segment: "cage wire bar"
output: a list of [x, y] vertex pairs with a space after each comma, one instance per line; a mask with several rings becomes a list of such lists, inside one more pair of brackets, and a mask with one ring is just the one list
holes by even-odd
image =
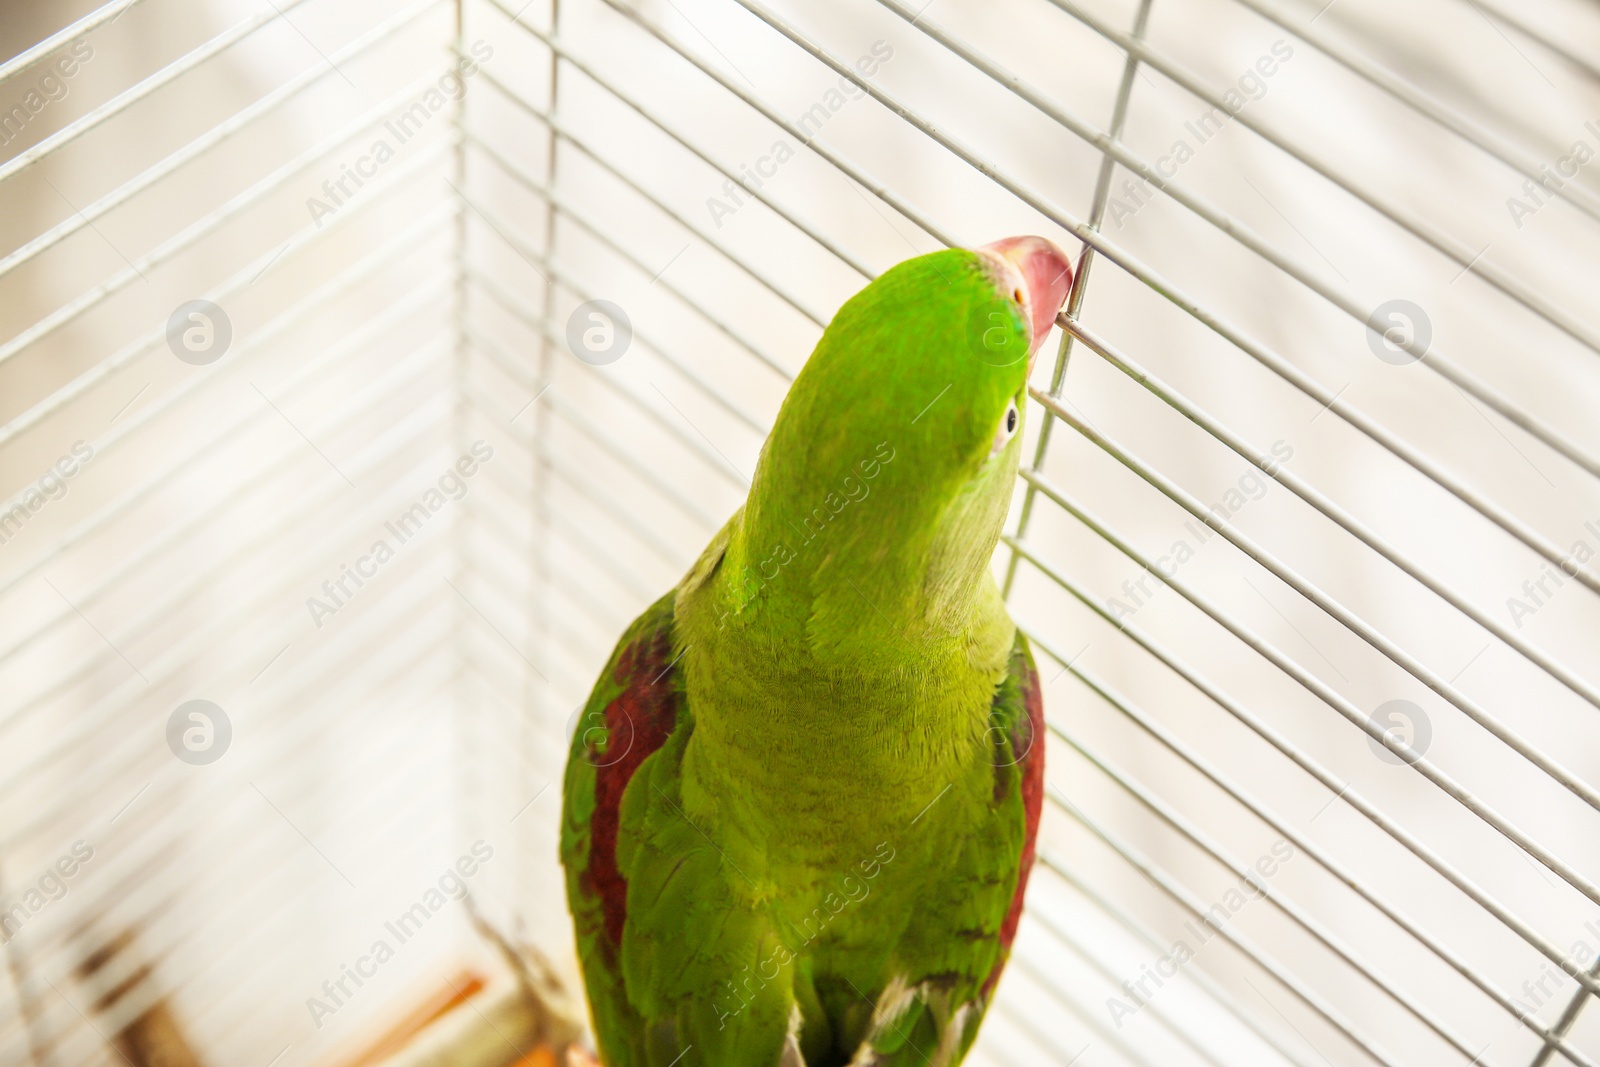
[[[69, 48], [94, 47], [79, 108], [0, 164], [13, 242], [1, 256], [0, 459], [22, 511], [0, 544], [0, 922], [5, 922], [0, 1066], [122, 1061], [158, 1023], [183, 1034], [198, 1062], [343, 1063], [427, 989], [461, 991], [460, 966], [492, 967], [460, 908], [325, 1023], [306, 1009], [322, 983], [474, 841], [495, 846], [470, 890], [490, 920], [543, 946], [575, 981], [554, 858], [558, 778], [576, 708], [627, 620], [674, 582], [741, 498], [782, 394], [838, 300], [908, 253], [987, 239], [1002, 218], [1076, 244], [1076, 271], [1051, 368], [1029, 387], [1031, 436], [996, 574], [1048, 682], [1049, 806], [1019, 945], [973, 1062], [1593, 1065], [1600, 1061], [1600, 903], [1592, 637], [1600, 579], [1569, 551], [1552, 509], [1444, 429], [1400, 417], [1389, 396], [1452, 395], [1577, 512], [1600, 503], [1600, 443], [1570, 405], [1498, 372], [1459, 331], [1384, 336], [1412, 377], [1383, 379], [1358, 404], [1301, 339], [1325, 328], [1362, 352], [1381, 331], [1367, 278], [1353, 282], [1246, 176], [1274, 216], [1236, 204], [1205, 170], [1161, 170], [1149, 128], [1169, 99], [1226, 112], [1258, 181], [1290, 174], [1466, 279], [1592, 412], [1600, 329], [1549, 272], [1489, 260], [1470, 230], [1338, 150], [1326, 131], [1230, 102], [1207, 57], [1161, 26], [1194, 17], [1156, 1], [1017, 0], [1005, 10], [1040, 39], [1107, 48], [1076, 87], [961, 11], [880, 0], [785, 15], [757, 0], [630, 5], [622, 0], [426, 0], [397, 10], [350, 0], [289, 0], [215, 20], [114, 0], [0, 63], [0, 94], [18, 91]], [[1548, 140], [1440, 78], [1416, 78], [1364, 21], [1273, 0], [1215, 0], [1207, 17], [1284, 34], [1326, 61], [1321, 80], [1504, 176], [1534, 183], [1592, 227], [1600, 194], [1576, 179], [1549, 187]], [[1578, 641], [1491, 610], [1499, 595], [1436, 543], [1421, 544], [1326, 463], [1260, 446], [1278, 424], [1169, 356], [1177, 338], [1270, 409], [1312, 412], [1299, 450], [1344, 449], [1449, 512], [1493, 574], [1553, 573]], [[1600, 68], [1572, 35], [1486, 0], [1438, 0], [1432, 18], [1452, 15], [1540, 50], [1591, 103]], [[236, 738], [212, 765], [190, 766], [168, 739], [174, 706], [200, 696], [224, 706]], [[234, 339], [211, 361], [176, 362], [166, 310], [198, 295], [227, 313]], [[595, 366], [571, 350], [572, 309], [625, 299], [634, 356]], [[1201, 264], [1235, 254], [1299, 301], [1295, 331], [1276, 330]], [[827, 76], [862, 104], [839, 124], [748, 78], [748, 67]], [[1212, 446], [1230, 484], [1285, 488], [1267, 517], [1207, 504], [1206, 469], [1183, 452]], [[977, 95], [1061, 154], [1043, 165], [983, 129], [943, 81]], [[1159, 217], [1204, 253], [1119, 236], [1131, 185]], [[1234, 554], [1182, 573], [1152, 546], [1177, 526]], [[1375, 691], [1429, 695], [1432, 742], [1369, 707]], [[65, 441], [88, 439], [93, 460], [46, 498], [33, 485]], [[735, 160], [773, 135], [802, 157], [787, 185]], [[849, 56], [876, 31], [905, 56], [882, 80]], [[347, 587], [351, 557], [377, 530], [400, 549]], [[40, 881], [65, 848], [88, 841], [81, 877]], [[154, 107], [173, 119], [150, 146], [130, 140]], [[708, 182], [743, 224], [697, 214]], [[1460, 668], [1429, 629], [1483, 648]], [[360, 153], [387, 137], [402, 149], [366, 174]], [[1485, 655], [1505, 684], [1461, 679]]]

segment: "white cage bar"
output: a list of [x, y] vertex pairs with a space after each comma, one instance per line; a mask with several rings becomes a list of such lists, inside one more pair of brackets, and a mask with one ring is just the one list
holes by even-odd
[[[1596, 1065], [1600, 1052], [1600, 824], [1600, 569], [1600, 325], [1593, 316], [1600, 194], [1576, 145], [1600, 152], [1600, 16], [1576, 3], [1299, 4], [1281, 0], [1011, 0], [991, 6], [688, 0], [426, 0], [400, 8], [356, 0], [157, 4], [118, 0], [18, 39], [0, 69], [6, 245], [0, 253], [0, 605], [0, 938], [0, 1066], [122, 1062], [152, 1018], [179, 1031], [199, 1063], [352, 1064], [398, 1014], [495, 966], [461, 905], [319, 1017], [321, 987], [472, 848], [490, 849], [468, 886], [478, 912], [574, 969], [553, 850], [569, 720], [625, 623], [676, 580], [742, 496], [781, 396], [840, 299], [906, 255], [1032, 230], [1073, 249], [1078, 267], [1054, 361], [1031, 385], [1028, 454], [995, 570], [1048, 683], [1049, 803], [1019, 946], [973, 1062]], [[632, 323], [624, 358], [595, 366], [568, 349], [574, 308], [599, 299], [622, 305]], [[233, 735], [213, 764], [177, 758], [169, 723], [194, 698], [222, 708]], [[169, 315], [198, 299], [220, 314], [228, 336], [197, 359], [181, 357]]]

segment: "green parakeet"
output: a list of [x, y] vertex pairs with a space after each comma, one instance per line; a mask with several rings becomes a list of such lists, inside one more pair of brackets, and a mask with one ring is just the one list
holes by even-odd
[[1024, 237], [916, 257], [889, 270], [842, 305], [791, 388], [764, 447], [748, 497], [675, 589], [647, 609], [622, 636], [578, 720], [565, 775], [561, 854], [595, 1034], [607, 1067], [827, 1067], [848, 1064], [942, 1066], [960, 1063], [976, 1034], [1017, 928], [1042, 798], [1044, 740], [1040, 690], [1027, 644], [1010, 619], [989, 568], [1018, 470], [1028, 370], [1071, 285], [1067, 257], [1045, 238]]

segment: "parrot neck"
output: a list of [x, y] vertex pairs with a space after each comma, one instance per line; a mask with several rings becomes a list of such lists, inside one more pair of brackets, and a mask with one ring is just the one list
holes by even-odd
[[[823, 849], [863, 847], [881, 817], [903, 806], [908, 819], [944, 786], [985, 758], [991, 702], [1008, 662], [1015, 631], [987, 565], [995, 539], [967, 536], [969, 523], [991, 519], [992, 507], [967, 516], [958, 500], [947, 527], [928, 529], [922, 537], [894, 523], [880, 523], [875, 534], [824, 543], [820, 533], [801, 541], [804, 529], [771, 547], [758, 525], [746, 530], [743, 512], [730, 521], [680, 587], [676, 613], [695, 721], [695, 756], [684, 768], [714, 796], [755, 780], [796, 782], [796, 787], [769, 795], [743, 790], [754, 825], [784, 825]], [[860, 812], [861, 841], [839, 825], [841, 811]], [[899, 552], [878, 551], [879, 539]], [[863, 522], [857, 535], [874, 530]]]

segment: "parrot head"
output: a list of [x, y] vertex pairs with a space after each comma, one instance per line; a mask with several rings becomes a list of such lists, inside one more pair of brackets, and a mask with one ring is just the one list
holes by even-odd
[[814, 643], [852, 642], [959, 628], [976, 595], [994, 586], [987, 569], [1008, 509], [1019, 461], [1029, 371], [1070, 289], [1073, 273], [1064, 252], [1044, 238], [1023, 235], [972, 249], [950, 249], [910, 259], [883, 273], [841, 307], [789, 391], [762, 455], [729, 562], [752, 597], [781, 590], [776, 608], [800, 618]]

